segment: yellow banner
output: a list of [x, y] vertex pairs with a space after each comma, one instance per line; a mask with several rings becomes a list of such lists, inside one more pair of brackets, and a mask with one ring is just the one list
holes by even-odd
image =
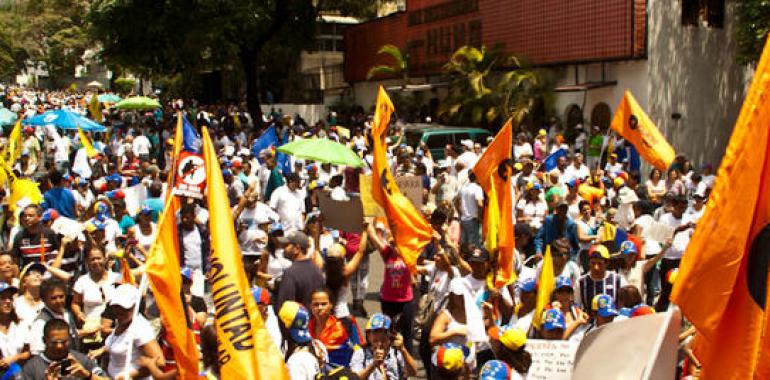
[[208, 278], [212, 288], [213, 299], [216, 310], [215, 320], [219, 344], [219, 359], [222, 379], [290, 379], [282, 354], [273, 342], [265, 326], [251, 293], [249, 284], [244, 270], [226, 190], [216, 152], [206, 127], [202, 130], [203, 138], [203, 153], [208, 184], [209, 225], [211, 240], [210, 268]]
[[385, 216], [384, 210], [377, 203], [373, 198], [372, 193], [372, 175], [359, 174], [359, 184], [360, 198], [362, 203], [364, 216], [371, 217], [380, 217]]
[[101, 124], [104, 120], [102, 113], [102, 108], [100, 103], [98, 100], [98, 94], [94, 93], [89, 104], [88, 108], [93, 120]]
[[11, 168], [14, 166], [15, 162], [21, 155], [23, 146], [22, 133], [22, 119], [20, 116], [9, 136], [7, 150], [4, 150], [3, 158], [5, 158], [7, 165]]
[[625, 91], [625, 94], [618, 107], [611, 124], [611, 128], [632, 143], [642, 157], [655, 167], [662, 171], [666, 171], [673, 161], [675, 157], [675, 151], [641, 107], [633, 96], [629, 91]]
[[551, 248], [548, 244], [546, 251], [537, 284], [536, 306], [534, 312], [532, 323], [538, 329], [542, 326], [544, 310], [550, 303], [551, 293], [553, 292], [555, 285], [555, 280], [552, 259]]
[[93, 146], [90, 140], [80, 127], [78, 124], [78, 133], [80, 140], [81, 144], [85, 150], [89, 158], [92, 158], [98, 154], [96, 150]]

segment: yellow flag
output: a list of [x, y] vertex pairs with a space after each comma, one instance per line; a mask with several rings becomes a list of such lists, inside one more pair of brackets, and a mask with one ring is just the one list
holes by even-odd
[[384, 134], [394, 108], [385, 90], [380, 86], [372, 130], [373, 150], [372, 181], [372, 195], [385, 211], [390, 228], [393, 232], [396, 248], [402, 259], [412, 273], [415, 273], [417, 258], [432, 238], [433, 229], [430, 225], [404, 194], [400, 190], [393, 177], [385, 153]]
[[251, 293], [250, 288], [243, 266], [240, 248], [237, 240], [231, 211], [227, 199], [227, 194], [216, 152], [206, 127], [202, 131], [203, 137], [203, 153], [206, 170], [207, 188], [207, 200], [209, 208], [209, 225], [211, 240], [210, 268], [208, 278], [212, 288], [213, 299], [216, 310], [215, 319], [219, 345], [219, 360], [221, 364], [221, 379], [289, 380], [289, 376], [282, 354], [275, 345], [266, 328]]
[[147, 256], [145, 270], [157, 304], [166, 333], [166, 339], [172, 348], [179, 373], [177, 378], [190, 380], [198, 379], [199, 365], [199, 358], [195, 339], [192, 328], [192, 316], [188, 314], [187, 307], [182, 299], [182, 280], [180, 272], [180, 265], [176, 217], [178, 205], [173, 196], [168, 196], [158, 222], [158, 232]]
[[92, 158], [98, 154], [98, 152], [93, 146], [90, 140], [86, 134], [82, 130], [78, 124], [78, 133], [80, 140], [81, 144], [85, 150], [89, 158]]
[[93, 120], [99, 123], [103, 122], [102, 108], [100, 103], [98, 100], [98, 94], [95, 93], [91, 98], [88, 108], [90, 113]]
[[611, 128], [632, 143], [642, 157], [660, 170], [665, 172], [675, 158], [675, 151], [641, 107], [633, 96], [629, 91], [625, 91], [625, 94], [618, 107], [611, 124]]
[[22, 129], [21, 125], [22, 121], [22, 118], [19, 118], [12, 131], [9, 136], [8, 144], [4, 150], [3, 157], [10, 168], [14, 167], [15, 162], [21, 155], [23, 146], [22, 135]]
[[[500, 214], [499, 205], [496, 188], [495, 186], [490, 186], [487, 195], [488, 200], [484, 215], [485, 221], [485, 246], [488, 252], [493, 253], [498, 249], [498, 238], [500, 219]], [[490, 175], [490, 183], [494, 182], [493, 181], [492, 175]]]
[[552, 259], [551, 250], [550, 245], [547, 245], [545, 254], [537, 284], [537, 291], [536, 306], [534, 312], [532, 323], [538, 329], [542, 326], [543, 320], [543, 312], [550, 303], [551, 295], [555, 286], [555, 282]]

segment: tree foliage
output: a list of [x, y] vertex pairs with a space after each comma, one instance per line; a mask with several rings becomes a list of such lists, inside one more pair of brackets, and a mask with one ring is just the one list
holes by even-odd
[[456, 51], [444, 68], [445, 73], [451, 78], [449, 93], [438, 111], [448, 117], [451, 123], [489, 126], [497, 121], [513, 117], [515, 124], [519, 124], [525, 120], [535, 108], [543, 107], [545, 95], [549, 92], [546, 85], [537, 72], [525, 68], [519, 57], [502, 55], [497, 48], [489, 49], [483, 46], [479, 48], [464, 45]]
[[389, 56], [393, 63], [389, 65], [385, 64], [371, 67], [367, 73], [367, 80], [377, 77], [400, 77], [402, 81], [402, 86], [409, 84], [409, 61], [410, 57], [408, 53], [403, 52], [396, 46], [391, 44], [387, 44], [380, 47], [377, 54]]
[[88, 1], [82, 0], [67, 1], [63, 0], [19, 0], [12, 2], [5, 2], [0, 8], [0, 75], [7, 79], [23, 70], [28, 62], [42, 62], [53, 84], [59, 86], [64, 86], [74, 73], [75, 67], [83, 62], [83, 55], [90, 45], [87, 33], [87, 25], [84, 17], [88, 9]]
[[737, 41], [737, 61], [740, 63], [750, 63], [755, 62], [759, 59], [765, 44], [766, 39], [770, 30], [770, 1], [764, 0], [743, 0], [736, 3], [737, 9], [736, 37]]

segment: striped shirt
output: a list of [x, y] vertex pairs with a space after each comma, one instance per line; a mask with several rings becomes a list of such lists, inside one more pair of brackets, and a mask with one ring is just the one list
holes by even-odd
[[[39, 232], [34, 234], [30, 233], [27, 229], [24, 229], [17, 234], [14, 239], [12, 249], [12, 255], [22, 267], [33, 262], [44, 262], [48, 263], [53, 261], [57, 254], [59, 246], [59, 240], [56, 234], [51, 230], [46, 227], [41, 226]], [[41, 261], [41, 254], [45, 257]]]
[[604, 278], [600, 280], [595, 280], [591, 278], [589, 273], [582, 276], [579, 281], [580, 301], [584, 309], [591, 310], [593, 298], [597, 295], [601, 294], [605, 294], [609, 295], [613, 298], [613, 302], [616, 303], [620, 288], [626, 284], [624, 278], [613, 271], [607, 271]]

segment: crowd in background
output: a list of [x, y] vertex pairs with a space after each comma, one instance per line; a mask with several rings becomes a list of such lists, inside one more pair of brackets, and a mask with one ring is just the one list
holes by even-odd
[[[259, 124], [238, 104], [202, 105], [193, 100], [172, 100], [159, 110], [136, 112], [103, 108], [108, 133], [87, 133], [99, 155], [89, 158], [76, 130], [24, 126], [22, 155], [11, 169], [15, 178], [36, 180], [44, 196], [42, 202], [9, 205], [10, 188], [4, 188], [0, 234], [0, 370], [25, 378], [175, 378], [176, 368], [151, 292], [139, 293], [144, 263], [153, 243], [172, 164], [173, 136], [178, 110], [199, 129], [208, 126], [217, 149], [245, 269], [270, 336], [283, 352], [292, 380], [338, 375], [338, 367], [361, 379], [400, 379], [417, 375], [419, 358], [429, 379], [525, 379], [532, 360], [526, 346], [528, 338], [577, 341], [604, 324], [667, 310], [676, 270], [714, 182], [713, 167], [679, 157], [666, 173], [634, 164], [633, 147], [597, 126], [564, 128], [557, 122], [532, 130], [522, 128], [515, 137], [512, 187], [516, 250], [516, 282], [497, 290], [487, 281], [494, 268], [494, 256], [484, 248], [481, 224], [487, 198], [471, 170], [492, 139], [462, 140], [444, 147], [444, 158], [434, 158], [426, 144], [407, 145], [402, 123], [395, 119], [389, 128], [388, 155], [393, 176], [421, 176], [424, 206], [421, 211], [433, 228], [434, 236], [418, 260], [417, 272], [410, 273], [383, 218], [363, 218], [361, 234], [325, 228], [318, 197], [324, 192], [340, 202], [360, 194], [360, 174], [370, 174], [372, 159], [369, 140], [372, 118], [361, 112], [343, 116], [347, 125], [340, 125], [335, 113], [309, 126], [301, 117], [270, 110]], [[212, 322], [214, 307], [206, 279], [211, 248], [205, 199], [183, 198], [177, 224], [185, 302], [202, 356], [201, 374], [218, 379], [217, 338]], [[252, 149], [264, 129], [272, 126], [281, 140], [327, 138], [348, 146], [368, 163], [362, 169], [276, 156], [274, 148]], [[87, 116], [90, 95], [17, 89], [7, 91], [2, 103], [24, 118], [55, 109], [67, 109]], [[547, 246], [552, 254], [555, 286], [540, 329], [532, 324], [539, 276]], [[384, 272], [379, 290], [370, 286], [369, 266], [376, 260], [383, 262]], [[145, 195], [141, 204], [131, 210], [125, 199], [128, 189], [138, 186]], [[368, 291], [378, 291], [380, 310], [366, 310], [364, 302]], [[668, 227], [670, 237], [658, 242], [648, 230]], [[688, 355], [683, 371], [690, 374], [700, 365]], [[693, 329], [683, 329], [684, 353]], [[8, 128], [0, 145], [7, 145]]]

